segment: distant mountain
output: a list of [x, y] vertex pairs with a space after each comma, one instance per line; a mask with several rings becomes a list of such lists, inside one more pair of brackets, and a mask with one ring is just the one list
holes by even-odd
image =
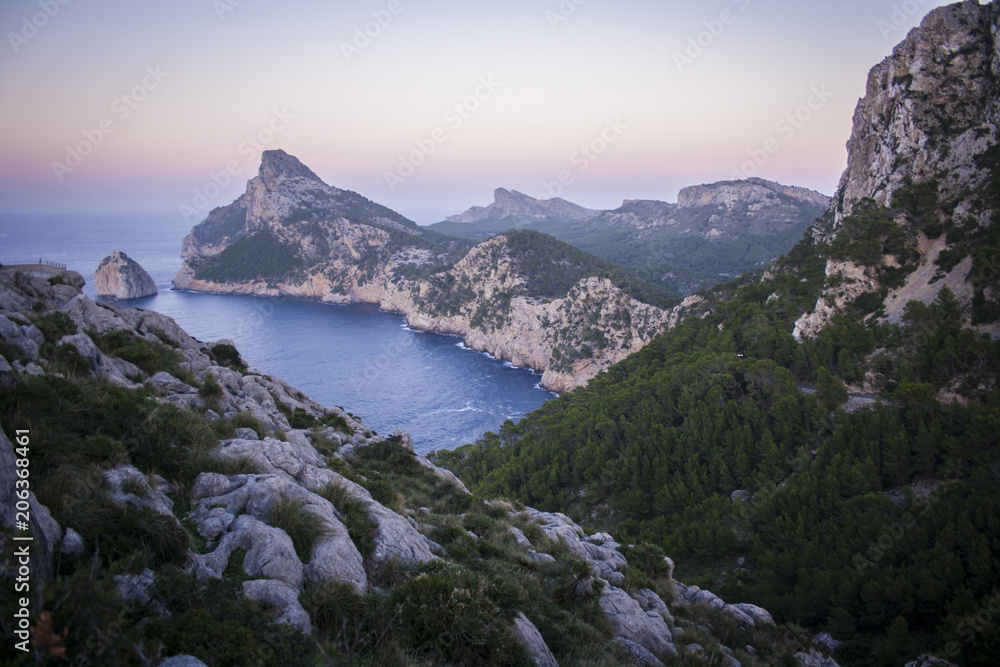
[[498, 188], [494, 194], [494, 203], [487, 207], [473, 207], [464, 213], [459, 215], [448, 217], [444, 222], [459, 223], [470, 223], [511, 219], [518, 220], [546, 220], [563, 221], [586, 220], [598, 212], [576, 205], [560, 198], [545, 200], [539, 200], [515, 191]]
[[501, 189], [496, 191], [494, 203], [487, 207], [477, 207], [429, 227], [443, 233], [479, 240], [513, 229], [529, 229], [548, 233], [583, 250], [630, 268], [645, 269], [652, 278], [692, 290], [766, 264], [789, 249], [829, 206], [831, 199], [820, 193], [754, 178], [689, 187], [681, 191], [676, 204], [650, 200], [626, 200], [618, 210], [592, 211], [560, 199], [540, 200]]
[[[327, 185], [297, 159], [280, 150], [264, 152], [259, 176], [249, 181], [246, 193], [228, 206], [216, 209], [183, 240], [184, 263], [173, 284], [179, 289], [262, 295], [286, 294], [337, 303], [366, 302], [406, 316], [412, 327], [463, 336], [470, 347], [543, 373], [542, 386], [557, 391], [572, 390], [642, 346], [674, 320], [670, 310], [679, 296], [659, 285], [647, 283], [610, 263], [548, 236], [527, 230], [510, 232], [479, 244], [422, 228], [402, 216], [359, 195]], [[499, 192], [496, 211], [527, 211], [534, 208], [523, 194]], [[583, 210], [565, 202], [547, 208], [573, 214]]]

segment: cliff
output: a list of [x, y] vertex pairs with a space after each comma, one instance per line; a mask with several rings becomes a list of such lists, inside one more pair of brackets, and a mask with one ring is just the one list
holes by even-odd
[[[605, 533], [586, 531], [566, 516], [474, 497], [453, 475], [412, 452], [408, 434], [378, 435], [342, 409], [325, 408], [281, 380], [248, 369], [232, 344], [197, 341], [160, 313], [92, 302], [75, 287], [15, 273], [0, 273], [0, 500], [1, 541], [31, 535], [30, 626], [22, 641], [42, 660], [68, 660], [93, 664], [411, 664], [556, 664], [596, 660], [604, 664], [657, 664], [688, 652], [731, 665], [754, 656], [783, 660], [802, 647], [759, 606], [729, 603], [708, 591], [673, 580], [673, 561], [649, 545], [625, 547]], [[22, 488], [29, 524], [14, 531], [15, 479], [29, 465], [30, 485]], [[13, 587], [17, 569], [6, 548], [0, 574]], [[21, 641], [13, 624], [3, 624], [3, 641]]]
[[158, 293], [155, 283], [149, 274], [136, 262], [127, 256], [124, 252], [118, 251], [103, 259], [94, 275], [96, 292], [102, 296], [111, 296], [121, 299], [135, 299], [154, 295]]
[[560, 392], [574, 389], [640, 347], [678, 318], [680, 310], [669, 311], [634, 298], [646, 294], [615, 267], [543, 235], [522, 231], [496, 237], [470, 249], [469, 243], [419, 228], [408, 220], [355, 194], [328, 186], [297, 160], [280, 151], [266, 151], [259, 176], [248, 183], [247, 192], [230, 206], [215, 210], [183, 240], [184, 264], [174, 281], [175, 288], [212, 292], [267, 295], [281, 294], [319, 299], [329, 303], [373, 302], [385, 310], [403, 314], [413, 328], [463, 336], [471, 348], [543, 373], [542, 386]]
[[[966, 324], [996, 337], [1000, 305], [995, 284], [1000, 272], [1000, 255], [996, 250], [1000, 206], [998, 128], [1000, 124], [1000, 13], [996, 5], [968, 1], [935, 9], [869, 74], [866, 93], [855, 110], [848, 163], [829, 215], [816, 225], [812, 234], [815, 247], [827, 256], [826, 276], [828, 284], [812, 312], [802, 316], [795, 326], [796, 338], [815, 337], [835, 313], [843, 312], [864, 295], [877, 296], [878, 307], [867, 311], [882, 321], [898, 323], [909, 300], [931, 304], [946, 285], [959, 299]], [[860, 246], [866, 243], [879, 245], [868, 253]]]

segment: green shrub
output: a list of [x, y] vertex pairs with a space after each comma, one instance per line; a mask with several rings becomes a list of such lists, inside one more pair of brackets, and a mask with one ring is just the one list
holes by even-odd
[[24, 362], [28, 361], [28, 357], [20, 347], [3, 339], [0, 339], [0, 356], [4, 357], [10, 364], [16, 361]]
[[246, 372], [248, 368], [237, 349], [233, 345], [226, 343], [221, 343], [213, 346], [210, 350], [210, 355], [214, 361], [220, 365], [225, 366], [239, 372]]
[[517, 613], [518, 599], [516, 589], [500, 577], [487, 578], [453, 567], [436, 566], [399, 586], [391, 597], [408, 644], [421, 653], [454, 664], [531, 665], [523, 650], [512, 638], [509, 629]]
[[350, 436], [354, 435], [355, 431], [348, 423], [344, 417], [335, 413], [327, 413], [321, 420], [322, 424], [333, 428], [340, 432]]
[[307, 429], [316, 426], [319, 422], [316, 418], [311, 415], [302, 407], [295, 408], [289, 421], [291, 428], [296, 429]]
[[199, 389], [199, 396], [208, 399], [221, 397], [223, 393], [223, 389], [214, 376], [207, 373], [205, 379]]
[[184, 573], [167, 571], [159, 575], [152, 595], [166, 615], [150, 613], [142, 627], [142, 634], [149, 653], [167, 655], [187, 654], [197, 657], [208, 664], [217, 666], [272, 665], [291, 667], [321, 663], [316, 645], [291, 626], [275, 624], [270, 611], [263, 605], [246, 600], [243, 596], [240, 582], [223, 579], [199, 580]]
[[185, 359], [178, 351], [165, 344], [152, 342], [125, 331], [113, 331], [102, 335], [90, 334], [99, 349], [105, 354], [117, 357], [135, 365], [147, 375], [153, 375], [161, 371], [169, 372], [176, 377], [180, 377], [185, 373], [177, 366]]
[[66, 313], [59, 311], [54, 311], [35, 318], [33, 323], [43, 335], [48, 342], [54, 343], [63, 337], [77, 333], [77, 328], [74, 322]]
[[146, 508], [139, 509], [131, 506], [120, 507], [98, 495], [79, 499], [75, 506], [64, 509], [63, 518], [66, 525], [72, 528], [82, 536], [90, 553], [99, 554], [104, 565], [139, 555], [148, 557], [151, 567], [158, 567], [166, 564], [183, 565], [186, 560], [190, 542], [188, 534], [180, 527], [172, 516], [164, 516]]
[[303, 563], [308, 563], [313, 549], [317, 541], [326, 533], [321, 518], [307, 509], [301, 502], [286, 498], [282, 498], [272, 508], [268, 519], [269, 524], [286, 532], [291, 539], [296, 552]]

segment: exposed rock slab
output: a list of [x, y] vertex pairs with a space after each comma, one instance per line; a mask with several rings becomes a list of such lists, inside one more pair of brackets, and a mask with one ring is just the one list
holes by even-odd
[[102, 260], [94, 275], [96, 292], [102, 296], [111, 296], [121, 299], [136, 299], [156, 295], [158, 291], [154, 281], [148, 273], [136, 262], [121, 251], [117, 251]]

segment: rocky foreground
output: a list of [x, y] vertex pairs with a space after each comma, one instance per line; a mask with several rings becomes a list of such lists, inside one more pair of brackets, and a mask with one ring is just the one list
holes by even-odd
[[[457, 568], [469, 552], [506, 553], [508, 566], [527, 576], [569, 576], [558, 584], [567, 607], [599, 611], [610, 664], [686, 664], [687, 655], [726, 665], [765, 664], [753, 656], [779, 650], [757, 641], [781, 634], [768, 612], [751, 604], [728, 604], [711, 593], [673, 581], [673, 562], [661, 556], [645, 570], [657, 576], [642, 576], [629, 561], [634, 552], [605, 533], [590, 534], [564, 515], [473, 498], [458, 479], [413, 452], [407, 434], [378, 435], [342, 409], [321, 406], [281, 380], [245, 368], [228, 342], [206, 344], [191, 337], [172, 320], [154, 312], [93, 302], [71, 285], [0, 272], [0, 397], [57, 377], [95, 387], [119, 387], [212, 423], [244, 423], [212, 449], [190, 484], [171, 480], [117, 455], [101, 466], [98, 497], [121, 511], [159, 519], [162, 532], [191, 536], [177, 566], [196, 580], [238, 580], [244, 599], [265, 604], [276, 624], [287, 624], [306, 637], [322, 635], [325, 617], [304, 602], [321, 586], [342, 585], [357, 595], [386, 599], [444, 568]], [[33, 573], [52, 587], [69, 562], [98, 562], [100, 535], [81, 534], [63, 497], [47, 497], [62, 509], [51, 511], [32, 492]], [[565, 647], [550, 648], [530, 598], [522, 598], [523, 608], [509, 610], [512, 621], [501, 629], [534, 665], [556, 665]], [[168, 570], [161, 566], [116, 575], [117, 594], [127, 603], [169, 615], [157, 600], [157, 583]], [[3, 527], [13, 528], [14, 449], [6, 434], [0, 433], [0, 487]], [[319, 527], [314, 541], [305, 552], [276, 518], [276, 509], [290, 503]], [[134, 364], [109, 349], [107, 341], [118, 341], [120, 350], [149, 346], [169, 352], [170, 370], [157, 370], [133, 355]], [[386, 492], [381, 472], [364, 466], [369, 449], [397, 461], [408, 473]], [[784, 649], [805, 665], [835, 664], [792, 640]], [[31, 413], [3, 414], [5, 433], [33, 424]], [[411, 484], [436, 489], [417, 506], [409, 498]], [[45, 489], [45, 470], [34, 470], [33, 489]], [[158, 664], [203, 664], [187, 656]], [[461, 513], [448, 511], [447, 504], [466, 509]], [[36, 440], [37, 449], [56, 445]], [[430, 653], [426, 664], [440, 664]]]

